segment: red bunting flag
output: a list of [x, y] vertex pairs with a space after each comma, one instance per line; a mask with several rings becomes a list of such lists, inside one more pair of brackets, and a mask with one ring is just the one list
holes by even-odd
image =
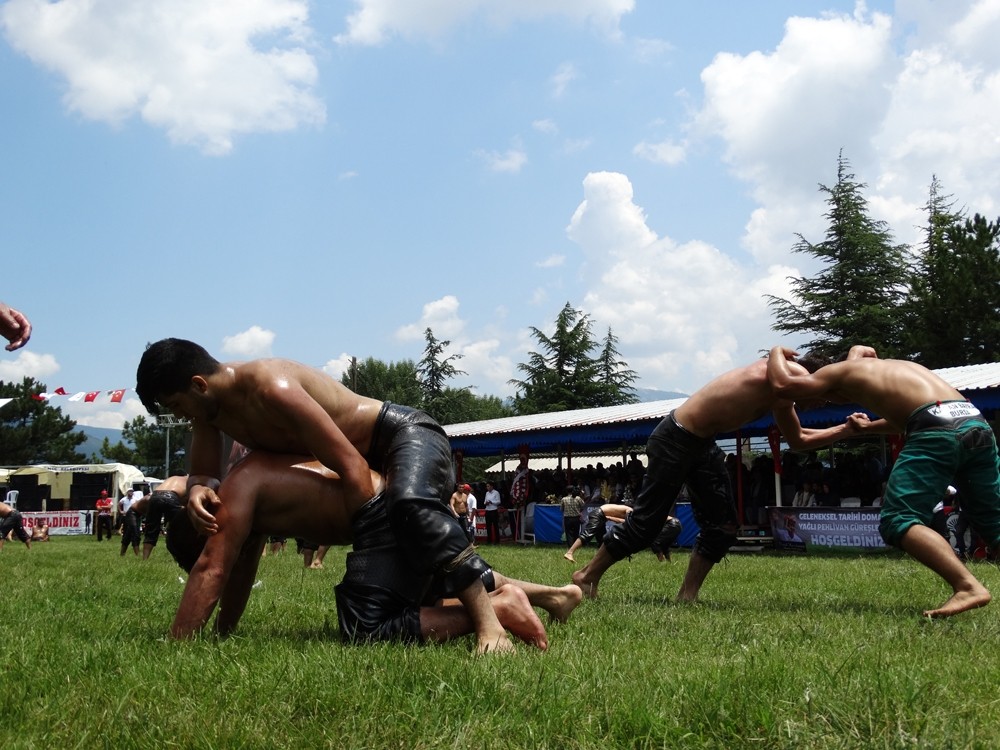
[[38, 401], [46, 401], [48, 394], [44, 393], [38, 394], [31, 394], [31, 399]]
[[87, 402], [94, 402], [99, 394], [99, 391], [95, 391], [93, 392], [89, 392], [85, 394], [84, 401]]
[[54, 392], [54, 395], [64, 395], [62, 396], [68, 395], [67, 391], [62, 387], [58, 387]]
[[118, 389], [111, 392], [110, 401], [113, 403], [120, 403], [122, 400], [126, 389]]

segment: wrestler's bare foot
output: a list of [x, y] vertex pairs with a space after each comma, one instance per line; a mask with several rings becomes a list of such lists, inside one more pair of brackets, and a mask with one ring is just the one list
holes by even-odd
[[[520, 589], [511, 585], [505, 585], [498, 588], [493, 598], [494, 609], [500, 624], [518, 638], [543, 650], [548, 648], [547, 637], [544, 626], [532, 607], [526, 594]], [[480, 653], [491, 652], [495, 649], [488, 642], [485, 650], [480, 642]], [[495, 644], [501, 647], [505, 644], [510, 648], [506, 650], [514, 650], [513, 645], [505, 637], [502, 643]]]
[[566, 623], [571, 614], [583, 599], [583, 591], [577, 584], [569, 584], [552, 592], [549, 600], [540, 605], [548, 612], [551, 621]]
[[575, 562], [575, 559], [571, 552], [567, 552], [563, 555], [564, 559], [565, 559], [571, 562]]
[[324, 567], [323, 563], [320, 561], [314, 561], [309, 565], [310, 569], [318, 570], [319, 569], [323, 569]]
[[574, 584], [580, 588], [582, 595], [592, 599], [597, 599], [597, 581], [592, 581], [588, 580], [587, 575], [584, 573], [585, 569], [581, 569], [573, 573], [572, 578]]
[[983, 607], [990, 603], [991, 595], [985, 587], [977, 584], [976, 589], [956, 591], [942, 606], [936, 609], [924, 611], [924, 616], [931, 618], [945, 618], [972, 609]]

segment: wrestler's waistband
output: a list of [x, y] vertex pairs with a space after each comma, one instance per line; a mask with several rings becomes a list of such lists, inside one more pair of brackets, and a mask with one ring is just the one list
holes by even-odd
[[426, 590], [429, 580], [427, 575], [406, 564], [395, 545], [354, 551], [347, 555], [345, 572], [342, 580], [343, 584], [374, 586], [390, 590], [414, 602], [419, 602]]
[[154, 498], [172, 501], [178, 504], [183, 504], [180, 495], [173, 491], [153, 491], [150, 495], [150, 500], [154, 499]]
[[689, 430], [677, 420], [673, 410], [667, 416], [668, 425], [674, 434], [674, 437], [678, 437], [689, 443], [698, 444], [715, 443], [715, 437], [702, 437]]
[[977, 408], [967, 401], [956, 400], [930, 403], [920, 407], [910, 414], [906, 423], [906, 435], [931, 430], [955, 430], [972, 421], [983, 421], [982, 415]]
[[355, 551], [391, 546], [395, 544], [395, 538], [389, 525], [385, 501], [385, 492], [380, 492], [360, 508], [351, 522], [353, 545]]
[[370, 466], [375, 467], [380, 466], [394, 438], [400, 430], [410, 427], [423, 427], [437, 433], [447, 441], [447, 436], [442, 427], [427, 413], [415, 408], [384, 401], [376, 420], [369, 449], [365, 457]]

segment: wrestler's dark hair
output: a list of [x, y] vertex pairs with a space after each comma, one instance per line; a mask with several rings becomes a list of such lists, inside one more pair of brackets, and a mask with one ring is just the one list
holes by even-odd
[[215, 373], [221, 364], [201, 346], [193, 342], [176, 338], [167, 338], [148, 345], [140, 360], [136, 376], [136, 391], [142, 403], [150, 414], [161, 413], [156, 400], [162, 396], [169, 396], [185, 390], [189, 387], [192, 377], [199, 375], [206, 376]]
[[797, 358], [795, 362], [802, 366], [811, 374], [815, 373], [819, 369], [827, 365], [832, 363], [833, 360], [828, 356], [813, 352], [810, 352]]
[[178, 513], [171, 519], [166, 537], [166, 543], [167, 549], [179, 566], [189, 573], [198, 559], [207, 541], [207, 537], [199, 535], [186, 513], [182, 511]]

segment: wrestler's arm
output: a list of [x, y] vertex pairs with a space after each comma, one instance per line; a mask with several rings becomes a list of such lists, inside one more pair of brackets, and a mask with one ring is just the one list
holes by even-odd
[[252, 521], [252, 506], [248, 505], [230, 501], [226, 506], [219, 505], [216, 514], [219, 532], [209, 537], [201, 554], [191, 571], [170, 631], [171, 637], [176, 639], [189, 638], [201, 631], [209, 619], [225, 588], [229, 577], [245, 541], [250, 533]]
[[852, 360], [864, 358], [878, 358], [876, 351], [873, 347], [862, 345], [856, 345], [851, 347], [846, 358], [848, 360]]
[[220, 598], [218, 615], [215, 624], [215, 629], [218, 634], [224, 636], [229, 634], [235, 629], [245, 610], [256, 576], [266, 539], [265, 534], [251, 534], [243, 545]]
[[269, 388], [263, 406], [269, 417], [283, 424], [302, 439], [308, 451], [325, 466], [338, 474], [344, 486], [345, 493], [351, 491], [366, 499], [370, 498], [375, 494], [370, 471], [366, 461], [320, 404], [298, 384]]
[[828, 383], [820, 375], [824, 370], [822, 369], [811, 375], [800, 366], [793, 368], [791, 360], [796, 356], [796, 351], [780, 346], [775, 346], [770, 352], [767, 362], [767, 377], [773, 393], [779, 398], [791, 401], [817, 399], [827, 394], [830, 389]]
[[222, 452], [222, 434], [216, 428], [196, 420], [192, 425], [191, 456], [191, 471], [187, 480], [187, 513], [196, 530], [203, 534], [211, 535], [218, 531], [216, 518], [209, 509], [208, 504], [219, 501], [215, 492], [220, 484]]
[[848, 419], [852, 424], [853, 428], [859, 433], [878, 434], [902, 434], [906, 430], [901, 426], [897, 426], [883, 418], [871, 419], [865, 413], [856, 413], [851, 415]]
[[860, 431], [849, 416], [844, 423], [827, 428], [819, 429], [802, 427], [800, 420], [792, 402], [782, 399], [775, 402], [772, 408], [774, 418], [783, 438], [792, 450], [799, 451], [807, 451], [826, 446], [839, 440], [857, 436]]
[[608, 521], [619, 523], [623, 523], [626, 517], [633, 509], [629, 506], [618, 504], [602, 504], [601, 509]]

